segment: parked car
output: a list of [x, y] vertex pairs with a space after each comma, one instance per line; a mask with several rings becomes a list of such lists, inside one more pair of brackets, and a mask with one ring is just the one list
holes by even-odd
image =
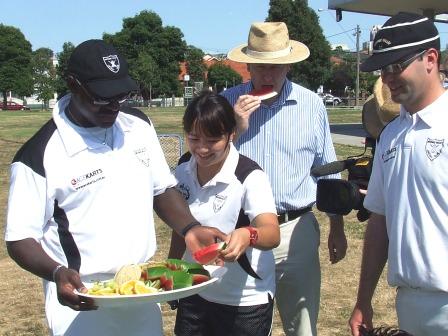
[[[13, 101], [7, 101], [7, 105], [6, 110], [29, 110], [29, 108], [28, 107], [21, 104], [19, 104]], [[3, 110], [4, 108], [4, 104], [2, 100], [0, 103], [0, 109]]]
[[324, 104], [333, 105], [335, 106], [341, 104], [342, 102], [342, 98], [338, 97], [328, 93], [320, 93], [319, 95], [322, 99], [324, 103]]

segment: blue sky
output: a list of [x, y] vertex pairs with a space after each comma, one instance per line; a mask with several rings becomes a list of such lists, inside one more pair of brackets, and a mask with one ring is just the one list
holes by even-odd
[[[123, 18], [134, 16], [143, 10], [152, 10], [161, 17], [164, 25], [176, 26], [181, 29], [188, 44], [201, 48], [204, 52], [215, 53], [225, 53], [235, 46], [246, 42], [250, 24], [256, 21], [265, 21], [269, 7], [269, 0], [229, 0], [225, 1], [195, 0], [128, 0], [122, 1], [106, 0], [15, 0], [2, 2], [0, 13], [0, 23], [19, 28], [32, 45], [33, 50], [46, 46], [56, 52], [61, 51], [63, 43], [69, 41], [76, 45], [85, 40], [102, 37], [103, 32], [114, 33], [121, 30]], [[331, 44], [342, 43], [352, 50], [356, 50], [356, 39], [353, 35], [355, 27], [359, 24], [361, 31], [361, 43], [369, 39], [370, 30], [373, 25], [384, 23], [388, 17], [344, 12], [342, 22], [336, 23], [334, 11], [326, 10], [318, 12], [319, 8], [326, 9], [328, 5], [327, 0], [309, 0], [309, 4], [318, 14], [324, 34]], [[442, 40], [442, 50], [446, 47], [448, 36], [448, 24], [437, 24]]]

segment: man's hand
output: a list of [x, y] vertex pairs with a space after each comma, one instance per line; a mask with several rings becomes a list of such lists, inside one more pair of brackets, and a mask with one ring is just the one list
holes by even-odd
[[239, 97], [234, 106], [236, 122], [237, 122], [237, 135], [240, 135], [247, 131], [249, 124], [249, 119], [251, 114], [260, 107], [261, 101], [259, 97], [248, 95], [243, 95]]
[[349, 321], [349, 325], [351, 329], [351, 334], [354, 336], [360, 336], [360, 326], [364, 326], [365, 328], [369, 330], [373, 328], [373, 322], [372, 324], [373, 314], [373, 309], [371, 305], [369, 305], [362, 309], [360, 306], [356, 305], [352, 313], [351, 317]]
[[214, 243], [218, 240], [222, 241], [226, 241], [227, 235], [222, 232], [216, 228], [206, 226], [202, 226], [198, 225], [199, 226], [195, 226], [188, 231], [185, 237], [186, 246], [192, 254], [196, 251], [206, 246], [208, 246]]
[[86, 293], [87, 289], [82, 283], [78, 273], [71, 269], [65, 267], [61, 267], [55, 274], [55, 281], [57, 289], [58, 300], [62, 305], [67, 306], [76, 311], [82, 311], [95, 310], [98, 308], [94, 305], [93, 300], [86, 300], [82, 299], [77, 295], [74, 292], [75, 289], [82, 293]]
[[328, 246], [330, 261], [333, 264], [337, 263], [345, 257], [347, 249], [347, 241], [344, 230], [344, 225], [342, 216], [337, 215], [330, 217], [330, 232], [328, 238]]

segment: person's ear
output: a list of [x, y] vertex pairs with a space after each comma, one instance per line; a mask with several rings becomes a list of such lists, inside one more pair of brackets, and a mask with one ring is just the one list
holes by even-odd
[[236, 132], [237, 131], [233, 131], [230, 135], [229, 138], [229, 142], [233, 142]]
[[439, 64], [438, 60], [440, 56], [439, 52], [435, 49], [433, 48], [429, 48], [426, 53], [428, 70], [432, 70], [431, 71], [435, 68], [437, 71], [438, 73], [439, 69]]
[[66, 79], [66, 83], [68, 87], [71, 92], [76, 92], [78, 88], [78, 86], [76, 80], [73, 76], [74, 75], [67, 75]]

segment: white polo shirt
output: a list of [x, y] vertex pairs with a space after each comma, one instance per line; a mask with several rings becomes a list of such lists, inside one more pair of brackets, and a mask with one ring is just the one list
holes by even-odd
[[448, 251], [448, 124], [448, 94], [446, 91], [441, 97], [418, 113], [411, 115], [402, 107], [399, 117], [388, 124], [381, 134], [376, 149], [372, 174], [364, 204], [368, 210], [386, 216], [387, 231], [389, 239], [388, 262], [388, 280], [391, 286], [400, 286], [448, 292], [448, 273], [447, 269]]
[[[156, 249], [156, 241], [153, 214], [153, 197], [176, 185], [176, 180], [170, 172], [153, 127], [145, 115], [137, 110], [127, 113], [120, 112], [113, 127], [113, 149], [90, 138], [77, 133], [68, 121], [64, 111], [70, 99], [68, 94], [60, 100], [53, 110], [53, 118], [42, 127], [17, 153], [11, 166], [11, 179], [5, 240], [10, 241], [33, 238], [40, 243], [47, 254], [57, 262], [79, 271], [83, 282], [114, 274], [121, 265], [142, 262], [152, 257]], [[55, 335], [68, 327], [68, 322], [61, 326], [56, 320], [61, 316], [72, 316], [66, 319], [79, 319], [78, 313], [60, 305], [55, 295], [55, 286], [53, 282], [44, 281], [47, 302], [46, 306], [50, 327], [58, 325]], [[109, 335], [114, 335], [110, 323], [116, 323], [118, 336], [127, 315], [123, 312], [123, 320], [108, 321]]]
[[[176, 169], [176, 176], [179, 182], [178, 187], [185, 197], [195, 218], [204, 225], [215, 227], [228, 234], [234, 230], [241, 208], [251, 221], [258, 215], [264, 213], [272, 213], [277, 214], [271, 188], [267, 176], [261, 169], [253, 170], [246, 178], [243, 184], [239, 181], [235, 173], [239, 158], [239, 154], [231, 143], [230, 152], [220, 172], [207, 183], [201, 187], [197, 179], [196, 161], [193, 155], [189, 161], [181, 164]], [[253, 269], [262, 280], [256, 279], [246, 273], [237, 262], [225, 264], [227, 271], [219, 283], [208, 290], [201, 291], [200, 296], [209, 301], [234, 306], [247, 306], [268, 303], [268, 293], [273, 297], [275, 290], [275, 264], [272, 251], [263, 251], [250, 247], [245, 251]], [[192, 257], [187, 250], [185, 259], [192, 261]]]

